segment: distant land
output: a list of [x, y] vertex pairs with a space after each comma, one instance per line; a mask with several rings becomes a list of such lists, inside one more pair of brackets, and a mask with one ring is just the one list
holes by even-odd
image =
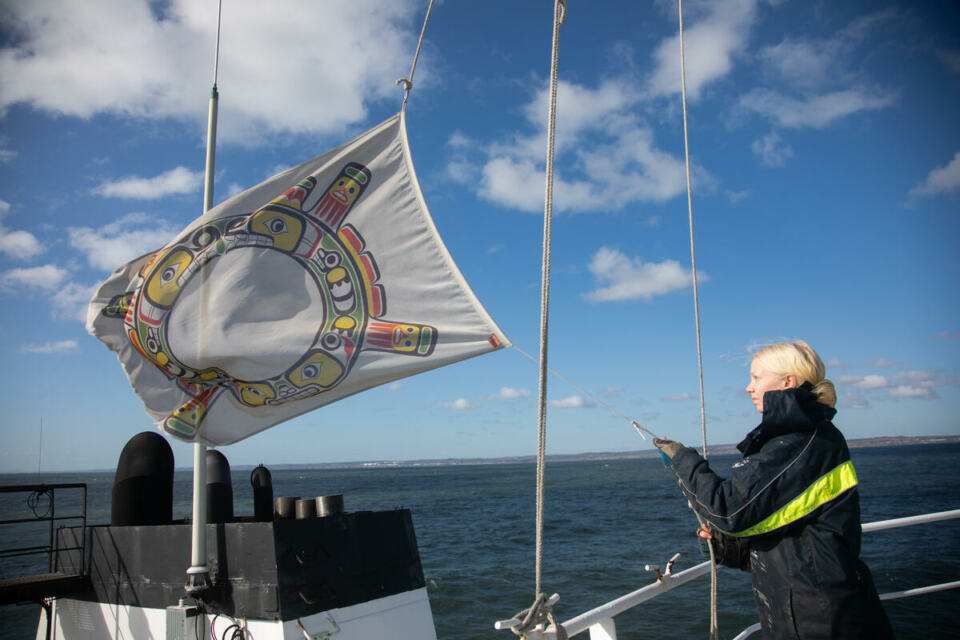
[[[488, 458], [460, 458], [393, 460], [374, 460], [339, 462], [303, 463], [282, 463], [263, 461], [271, 470], [294, 469], [351, 469], [405, 467], [429, 467], [510, 464], [533, 464], [537, 460], [534, 455]], [[947, 444], [960, 444], [960, 435], [941, 436], [904, 436], [851, 439], [847, 441], [850, 449], [884, 447]], [[657, 450], [646, 449], [641, 451], [611, 452], [589, 452], [577, 454], [552, 454], [547, 456], [547, 462], [596, 461], [655, 458], [660, 454]], [[740, 455], [734, 444], [721, 444], [708, 447], [708, 455]], [[90, 469], [67, 472], [57, 472], [44, 470], [43, 474], [112, 472], [116, 469]], [[257, 465], [251, 464], [231, 464], [232, 470], [251, 470]], [[189, 472], [193, 467], [177, 465], [176, 471]], [[5, 474], [10, 476], [36, 475], [36, 472]], [[691, 443], [696, 449], [701, 449], [696, 443]]]
[[[523, 456], [488, 458], [456, 458], [409, 460], [379, 460], [327, 463], [273, 464], [268, 465], [272, 470], [289, 469], [344, 469], [398, 467], [424, 467], [445, 466], [534, 463], [537, 458], [533, 455]], [[960, 443], [960, 434], [947, 436], [912, 436], [878, 437], [847, 440], [850, 449], [885, 447]], [[657, 450], [645, 450], [622, 452], [590, 452], [578, 454], [553, 454], [547, 456], [547, 462], [616, 460], [654, 458], [660, 455]], [[708, 446], [708, 455], [740, 454], [735, 445], [730, 444]], [[254, 468], [250, 465], [236, 465], [236, 469]]]

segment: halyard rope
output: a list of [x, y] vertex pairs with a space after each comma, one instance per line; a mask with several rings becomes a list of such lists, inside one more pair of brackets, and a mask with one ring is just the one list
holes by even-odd
[[221, 25], [222, 21], [222, 0], [218, 4], [218, 15], [217, 32], [215, 54], [214, 74], [213, 81], [213, 86], [216, 87], [218, 79], [219, 60], [220, 52]]
[[536, 519], [535, 536], [536, 542], [535, 559], [535, 599], [541, 596], [543, 515], [545, 475], [546, 408], [546, 394], [550, 268], [551, 227], [556, 110], [559, 39], [559, 29], [565, 18], [565, 0], [555, 0], [553, 28], [550, 82], [550, 95], [547, 137], [545, 199], [541, 295], [541, 323], [538, 386], [539, 401], [538, 416], [538, 440], [536, 485]]
[[413, 86], [413, 79], [417, 62], [421, 49], [425, 33], [432, 9], [433, 0], [430, 0], [422, 27], [417, 46], [410, 70], [409, 77], [398, 79], [395, 84], [399, 85], [402, 84], [404, 88], [404, 95], [402, 103], [401, 110], [405, 110], [409, 94]]
[[[645, 440], [646, 438], [645, 434], [655, 438], [659, 437], [655, 433], [630, 418], [609, 404], [605, 402], [590, 392], [584, 389], [552, 368], [548, 367], [548, 371], [584, 395], [605, 408], [613, 414], [623, 419], [633, 426]], [[513, 344], [512, 348], [525, 357], [536, 363], [537, 359]]]
[[[692, 280], [696, 334], [702, 435], [703, 443], [703, 458], [707, 459], [707, 443], [703, 375], [700, 321], [693, 221], [690, 158], [688, 135], [686, 87], [685, 76], [685, 62], [682, 0], [678, 0], [680, 57], [681, 65], [681, 87], [687, 196], [691, 257]], [[712, 639], [718, 638], [717, 597], [717, 576], [716, 561], [712, 544], [708, 540], [711, 560], [711, 572], [710, 635]], [[705, 524], [698, 514], [694, 511], [701, 528], [705, 528]]]

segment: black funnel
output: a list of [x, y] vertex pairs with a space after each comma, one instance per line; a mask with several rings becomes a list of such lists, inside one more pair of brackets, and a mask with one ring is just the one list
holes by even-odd
[[270, 521], [273, 519], [274, 504], [272, 482], [270, 471], [262, 464], [256, 467], [251, 473], [250, 480], [253, 489], [254, 503], [254, 512], [255, 520], [259, 522]]
[[129, 440], [121, 452], [112, 489], [111, 522], [112, 526], [169, 524], [172, 520], [174, 455], [166, 439], [158, 433], [150, 431], [139, 433]]
[[207, 523], [225, 523], [233, 520], [233, 502], [232, 487], [229, 463], [226, 458], [220, 451], [211, 449], [206, 452], [207, 492]]

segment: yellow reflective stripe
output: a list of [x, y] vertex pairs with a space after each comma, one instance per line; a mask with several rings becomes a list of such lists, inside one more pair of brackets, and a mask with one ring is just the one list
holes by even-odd
[[818, 479], [802, 493], [785, 506], [758, 524], [746, 530], [731, 535], [738, 537], [754, 536], [772, 531], [796, 521], [807, 515], [822, 505], [829, 502], [858, 484], [855, 470], [851, 460], [843, 463]]

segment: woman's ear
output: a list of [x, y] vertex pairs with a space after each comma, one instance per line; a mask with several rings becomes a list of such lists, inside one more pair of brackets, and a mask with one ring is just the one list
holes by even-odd
[[783, 389], [791, 388], [795, 388], [799, 386], [798, 379], [796, 375], [792, 374], [787, 374], [784, 378], [783, 384], [784, 384]]

